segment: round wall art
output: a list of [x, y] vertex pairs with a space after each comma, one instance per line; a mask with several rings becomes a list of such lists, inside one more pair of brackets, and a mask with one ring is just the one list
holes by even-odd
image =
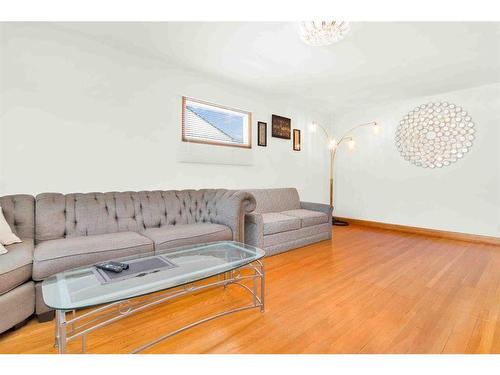
[[457, 105], [445, 102], [431, 102], [417, 107], [411, 111], [401, 120], [396, 132], [395, 143], [402, 157], [414, 165], [426, 168], [441, 168], [459, 160], [469, 151], [473, 144], [475, 131], [474, 124], [467, 111]]

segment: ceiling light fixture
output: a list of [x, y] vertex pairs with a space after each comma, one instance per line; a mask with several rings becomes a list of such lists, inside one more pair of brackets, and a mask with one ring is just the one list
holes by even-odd
[[326, 46], [341, 40], [349, 33], [350, 29], [349, 22], [341, 21], [303, 21], [299, 23], [299, 33], [302, 41], [311, 46]]

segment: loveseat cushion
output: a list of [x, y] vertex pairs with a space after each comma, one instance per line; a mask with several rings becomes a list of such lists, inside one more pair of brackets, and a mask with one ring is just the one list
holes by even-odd
[[224, 225], [207, 223], [201, 223], [197, 224], [168, 225], [158, 228], [152, 228], [146, 230], [141, 234], [149, 238], [154, 242], [155, 250], [164, 250], [184, 246], [203, 243], [228, 240], [232, 240], [232, 232], [230, 228]]
[[269, 235], [271, 234], [284, 232], [292, 230], [299, 229], [301, 225], [300, 219], [291, 216], [278, 213], [264, 213], [260, 215], [262, 215], [264, 228], [264, 235]]
[[33, 249], [34, 247], [33, 240], [26, 240], [22, 242], [6, 246], [4, 247], [9, 251], [0, 257], [0, 295], [7, 292], [31, 279], [32, 265]]
[[308, 210], [304, 209], [297, 209], [293, 210], [283, 211], [282, 214], [295, 217], [301, 220], [301, 227], [305, 227], [312, 226], [325, 223], [329, 221], [329, 216], [324, 213], [317, 211]]
[[34, 253], [33, 270], [33, 280], [42, 280], [57, 273], [74, 268], [90, 265], [99, 262], [153, 251], [153, 244], [151, 240], [134, 232], [120, 232], [116, 233], [60, 239], [45, 241], [36, 245]]

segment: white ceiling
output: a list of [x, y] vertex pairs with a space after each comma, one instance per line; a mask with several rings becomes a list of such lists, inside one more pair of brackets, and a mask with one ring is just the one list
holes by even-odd
[[500, 23], [453, 23], [447, 22], [353, 23], [351, 33], [341, 42], [325, 47], [309, 47], [298, 38], [296, 23], [235, 22], [231, 23], [207, 22], [163, 22], [159, 23], [66, 23], [57, 25], [132, 52], [162, 59], [169, 63], [263, 90], [307, 98], [332, 111], [367, 103], [427, 95], [500, 81]]

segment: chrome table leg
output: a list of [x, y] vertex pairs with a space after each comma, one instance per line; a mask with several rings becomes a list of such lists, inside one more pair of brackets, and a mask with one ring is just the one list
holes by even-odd
[[261, 307], [260, 311], [263, 312], [265, 311], [265, 272], [264, 265], [263, 263], [259, 261], [261, 270]]
[[257, 297], [257, 277], [258, 273], [256, 269], [255, 269], [254, 273], [254, 277], [252, 279], [252, 290], [254, 306], [257, 306], [258, 302]]
[[59, 315], [57, 310], [55, 313], [55, 334], [54, 347], [57, 348], [59, 347], [59, 339], [60, 341], [59, 328], [60, 323], [59, 320]]
[[66, 350], [66, 346], [67, 342], [66, 337], [66, 312], [62, 310], [56, 310], [56, 315], [59, 317], [56, 319], [56, 323], [58, 328], [58, 348], [59, 354], [64, 354]]

